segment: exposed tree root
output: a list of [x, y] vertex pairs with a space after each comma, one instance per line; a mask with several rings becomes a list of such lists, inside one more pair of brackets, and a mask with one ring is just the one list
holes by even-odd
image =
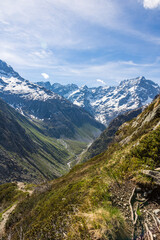
[[[138, 216], [137, 212], [139, 205], [140, 204], [136, 202], [136, 197], [137, 193], [136, 192], [136, 188], [134, 188], [129, 199], [129, 204], [131, 212], [131, 218], [133, 225], [133, 234], [132, 232], [133, 239], [135, 239], [135, 235], [136, 225], [138, 220]], [[135, 204], [135, 208], [134, 210], [134, 206]]]
[[147, 213], [151, 215], [153, 219], [158, 230], [160, 233], [159, 223], [159, 219], [155, 216], [153, 216], [155, 215], [150, 212], [148, 210]]
[[144, 224], [146, 229], [146, 233], [148, 240], [154, 240], [152, 232], [150, 231], [147, 223]]
[[135, 218], [133, 206], [134, 202], [135, 190], [137, 188], [134, 188], [131, 195], [129, 199], [129, 204], [131, 212], [131, 219], [134, 224]]

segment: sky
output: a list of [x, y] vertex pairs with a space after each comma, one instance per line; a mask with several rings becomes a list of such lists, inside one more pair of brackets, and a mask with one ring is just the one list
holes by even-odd
[[116, 85], [123, 80], [143, 76], [160, 84], [160, 0], [26, 0], [0, 0], [0, 59], [5, 61], [15, 69], [23, 77], [33, 82], [42, 81], [58, 82], [62, 84], [74, 83], [80, 86], [87, 85], [90, 87], [102, 85]]

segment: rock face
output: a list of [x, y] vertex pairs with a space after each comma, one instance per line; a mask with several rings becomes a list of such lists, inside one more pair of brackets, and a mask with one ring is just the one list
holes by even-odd
[[92, 114], [95, 118], [97, 120], [104, 124], [108, 125], [109, 122], [117, 116], [129, 110], [133, 110], [139, 108], [143, 105], [150, 103], [153, 99], [160, 91], [160, 87], [152, 81], [144, 79], [146, 77], [138, 77], [138, 78], [126, 80], [122, 81], [117, 87], [107, 87], [109, 86], [102, 87], [88, 88], [86, 85], [80, 88], [73, 84], [64, 86], [59, 84], [55, 84], [51, 85], [49, 82], [43, 83], [37, 83], [40, 85], [44, 86], [50, 90], [66, 98], [76, 105], [82, 107]]
[[160, 173], [158, 171], [154, 170], [155, 171], [151, 170], [142, 170], [142, 172], [143, 174], [152, 178], [153, 178], [153, 179], [157, 185], [160, 185]]
[[79, 129], [81, 129], [88, 124], [91, 134], [90, 136], [86, 136], [86, 138], [91, 137], [91, 138], [105, 128], [104, 126], [98, 122], [87, 112], [83, 109], [73, 104], [67, 100], [53, 92], [45, 88], [32, 83], [27, 80], [23, 79], [22, 77], [3, 61], [0, 61], [0, 97], [4, 100], [22, 113], [30, 118], [43, 122], [43, 125], [47, 128], [50, 135], [58, 138], [62, 136], [69, 138], [80, 137]]

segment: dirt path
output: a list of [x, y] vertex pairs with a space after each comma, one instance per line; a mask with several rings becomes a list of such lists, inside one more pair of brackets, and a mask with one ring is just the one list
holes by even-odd
[[30, 196], [32, 195], [33, 191], [34, 190], [30, 190], [26, 189], [26, 185], [22, 182], [17, 182], [18, 190], [20, 190], [24, 192], [28, 192]]
[[[11, 206], [8, 210], [3, 213], [2, 217], [2, 221], [0, 221], [0, 238], [2, 238], [2, 237], [5, 233], [5, 226], [8, 219], [9, 219], [9, 215], [13, 212], [16, 207], [18, 203], [15, 203], [15, 204]], [[33, 194], [33, 190], [28, 190], [26, 189], [26, 185], [22, 182], [17, 182], [18, 191], [19, 190], [24, 192], [28, 192], [30, 196]]]
[[14, 204], [14, 205], [5, 212], [3, 213], [2, 217], [2, 221], [0, 223], [0, 237], [1, 239], [4, 234], [5, 232], [5, 226], [10, 214], [11, 214], [16, 207], [17, 205], [17, 203]]

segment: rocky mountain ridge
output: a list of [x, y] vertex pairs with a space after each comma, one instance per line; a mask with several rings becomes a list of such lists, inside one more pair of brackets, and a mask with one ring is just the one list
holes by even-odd
[[[57, 138], [63, 137], [75, 139], [82, 139], [85, 141], [90, 141], [101, 132], [104, 128], [104, 126], [98, 122], [87, 112], [83, 109], [73, 104], [61, 96], [43, 87], [39, 86], [24, 79], [16, 72], [9, 66], [4, 62], [0, 60], [0, 97], [5, 101], [16, 109], [24, 115], [36, 122], [36, 121], [40, 121], [50, 136], [53, 136]], [[88, 134], [82, 133], [82, 129], [86, 127], [87, 125], [90, 130], [90, 134], [88, 131]]]
[[64, 86], [60, 84], [55, 84], [51, 85], [49, 82], [43, 83], [45, 82], [36, 83], [47, 88], [60, 95], [64, 97], [76, 105], [82, 107], [92, 114], [95, 118], [97, 120], [106, 125], [108, 125], [110, 121], [120, 114], [122, 114], [127, 111], [136, 109], [142, 107], [142, 106], [150, 103], [156, 95], [160, 93], [160, 88], [157, 84], [150, 80], [146, 80], [145, 77], [137, 77], [137, 78], [125, 80], [121, 82], [118, 86], [108, 87], [110, 86], [88, 88], [87, 86], [78, 87], [78, 86], [73, 84], [69, 84]]

